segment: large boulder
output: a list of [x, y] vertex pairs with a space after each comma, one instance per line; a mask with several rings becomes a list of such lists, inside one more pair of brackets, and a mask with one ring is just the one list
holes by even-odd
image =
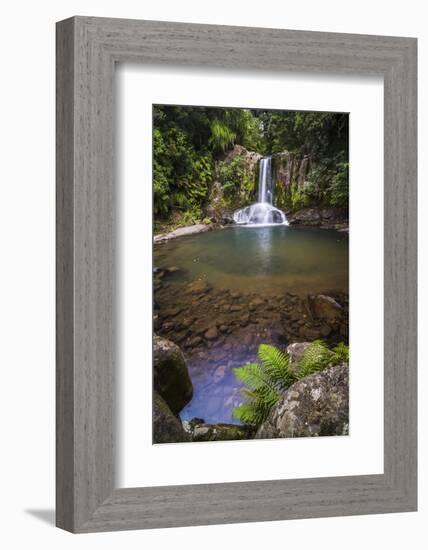
[[167, 404], [157, 392], [154, 392], [153, 397], [153, 443], [174, 443], [190, 441], [190, 436], [185, 432], [179, 419], [175, 416], [173, 414]]
[[187, 403], [192, 399], [193, 393], [193, 387], [182, 351], [177, 345], [166, 339], [155, 335], [153, 348], [154, 358], [154, 389], [166, 402], [173, 414], [178, 414]]
[[256, 435], [256, 439], [320, 436], [347, 435], [349, 422], [349, 370], [347, 364], [342, 364], [303, 378], [289, 387], [271, 411], [267, 419], [259, 428]]

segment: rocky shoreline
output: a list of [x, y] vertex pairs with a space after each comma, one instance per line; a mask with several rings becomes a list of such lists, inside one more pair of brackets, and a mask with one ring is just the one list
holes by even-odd
[[330, 207], [309, 207], [287, 214], [287, 217], [290, 225], [298, 225], [316, 227], [323, 229], [335, 229], [341, 231], [349, 231], [348, 211], [345, 209]]
[[[321, 229], [333, 229], [343, 232], [349, 232], [348, 212], [344, 209], [329, 207], [310, 207], [291, 212], [286, 213], [288, 222], [292, 226], [296, 226], [317, 227]], [[169, 241], [176, 238], [202, 233], [213, 230], [223, 229], [235, 225], [233, 221], [233, 212], [220, 208], [209, 207], [206, 212], [208, 223], [197, 223], [193, 225], [180, 227], [168, 233], [162, 233], [154, 236], [153, 243], [156, 245]]]
[[192, 225], [180, 227], [170, 232], [163, 234], [159, 234], [154, 237], [153, 241], [155, 245], [164, 242], [180, 237], [203, 233], [211, 230], [215, 227], [212, 223], [206, 224], [199, 224], [201, 223]]

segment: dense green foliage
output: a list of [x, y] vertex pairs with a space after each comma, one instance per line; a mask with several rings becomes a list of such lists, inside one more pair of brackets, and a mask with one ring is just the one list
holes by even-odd
[[253, 198], [256, 190], [256, 173], [250, 171], [243, 157], [228, 158], [227, 153], [237, 144], [262, 155], [280, 153], [288, 150], [298, 162], [305, 158], [308, 169], [303, 183], [293, 179], [288, 189], [279, 192], [280, 206], [295, 209], [312, 204], [323, 204], [337, 206], [347, 206], [348, 196], [348, 115], [339, 113], [251, 110], [247, 109], [170, 106], [155, 106], [153, 110], [153, 174], [155, 219], [167, 219], [174, 213], [186, 214], [188, 220], [200, 219], [209, 200], [213, 182], [218, 181], [222, 188], [222, 198], [225, 206], [243, 205]]
[[267, 418], [272, 408], [277, 402], [282, 394], [291, 384], [304, 377], [349, 360], [349, 348], [343, 342], [330, 350], [322, 340], [314, 340], [306, 349], [296, 366], [291, 367], [288, 354], [284, 353], [274, 346], [263, 344], [259, 346], [258, 355], [259, 361], [255, 363], [250, 363], [234, 369], [235, 376], [245, 384], [240, 393], [247, 399], [244, 403], [234, 409], [234, 417], [245, 424], [260, 426]]

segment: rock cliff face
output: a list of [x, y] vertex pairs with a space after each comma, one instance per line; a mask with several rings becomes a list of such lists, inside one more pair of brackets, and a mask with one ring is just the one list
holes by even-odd
[[205, 214], [208, 219], [215, 223], [224, 224], [233, 223], [233, 211], [254, 201], [257, 194], [258, 164], [262, 156], [258, 153], [249, 151], [244, 147], [240, 145], [235, 145], [231, 150], [224, 154], [224, 156], [216, 162], [214, 173], [214, 180], [211, 187], [208, 203], [205, 209]]
[[274, 154], [272, 157], [273, 164], [274, 176], [277, 182], [277, 186], [284, 189], [288, 187], [293, 183], [300, 185], [304, 184], [307, 175], [310, 167], [309, 157], [299, 155], [286, 151]]
[[319, 373], [303, 378], [288, 388], [279, 401], [273, 408], [268, 418], [259, 428], [256, 435], [256, 439], [320, 436], [347, 435], [349, 430], [349, 391], [348, 386], [349, 370], [347, 364], [342, 364], [325, 370]]
[[[259, 161], [263, 157], [258, 153], [250, 151], [240, 145], [235, 145], [233, 149], [227, 152], [216, 164], [214, 172], [214, 180], [211, 186], [208, 202], [204, 210], [204, 214], [208, 220], [216, 224], [224, 225], [233, 223], [233, 213], [236, 209], [257, 201]], [[275, 183], [275, 194], [274, 205], [287, 213], [287, 218], [290, 224], [296, 224], [318, 226], [323, 228], [346, 229], [348, 224], [348, 209], [316, 206], [298, 209], [292, 197], [306, 184], [311, 168], [311, 161], [309, 156], [284, 151], [272, 155], [272, 162], [273, 176]]]
[[331, 207], [311, 207], [301, 209], [288, 215], [288, 220], [290, 224], [294, 225], [317, 226], [328, 229], [347, 229], [348, 225], [348, 209]]

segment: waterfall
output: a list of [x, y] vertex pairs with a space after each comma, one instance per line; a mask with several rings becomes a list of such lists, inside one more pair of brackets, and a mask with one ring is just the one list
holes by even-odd
[[259, 176], [258, 191], [258, 203], [267, 203], [272, 204], [273, 200], [272, 191], [272, 180], [271, 161], [271, 157], [265, 157], [260, 160]]
[[274, 194], [274, 184], [272, 170], [272, 156], [261, 158], [259, 169], [258, 194], [258, 202], [243, 208], [236, 211], [233, 216], [235, 223], [242, 225], [254, 226], [257, 225], [288, 225], [285, 213], [273, 206]]

